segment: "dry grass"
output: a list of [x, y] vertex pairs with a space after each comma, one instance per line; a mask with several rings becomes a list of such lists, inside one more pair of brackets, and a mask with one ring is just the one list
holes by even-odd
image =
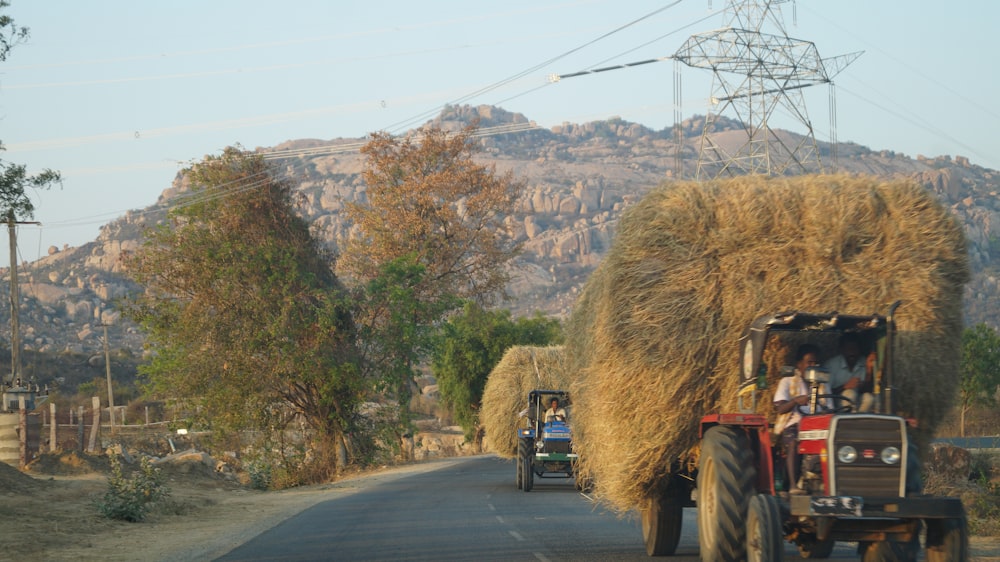
[[[897, 395], [905, 412], [918, 418], [923, 428], [932, 431], [951, 405], [958, 363], [963, 287], [969, 277], [965, 236], [959, 223], [928, 193], [915, 183], [843, 176], [806, 176], [790, 178], [747, 177], [711, 183], [681, 183], [660, 187], [623, 215], [612, 249], [588, 283], [567, 325], [566, 355], [576, 376], [574, 438], [585, 475], [594, 477], [600, 497], [619, 510], [628, 510], [659, 494], [671, 462], [696, 448], [698, 421], [707, 413], [735, 410], [738, 375], [738, 337], [751, 320], [761, 314], [790, 310], [856, 313], [885, 312], [890, 302], [900, 299]], [[783, 361], [769, 361], [775, 369]]]
[[994, 451], [979, 451], [972, 454], [972, 472], [970, 478], [955, 479], [953, 474], [936, 470], [933, 466], [926, 466], [923, 474], [924, 492], [932, 495], [959, 497], [965, 508], [971, 535], [1000, 537], [1000, 458]]
[[537, 347], [529, 346], [514, 346], [506, 351], [498, 365], [491, 371], [484, 390], [480, 420], [485, 430], [484, 442], [487, 449], [504, 458], [512, 458], [516, 456], [517, 443], [515, 432], [520, 420], [518, 415], [527, 405], [527, 394], [534, 389], [568, 390], [569, 382], [565, 368], [565, 358], [562, 346]]

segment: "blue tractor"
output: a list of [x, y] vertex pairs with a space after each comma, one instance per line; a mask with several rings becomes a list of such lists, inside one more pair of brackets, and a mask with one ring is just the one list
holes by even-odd
[[521, 413], [526, 421], [526, 427], [518, 429], [517, 479], [517, 489], [529, 492], [533, 489], [534, 477], [573, 477], [578, 456], [573, 452], [571, 434], [565, 408], [568, 403], [568, 393], [560, 390], [531, 390], [528, 395], [528, 408]]

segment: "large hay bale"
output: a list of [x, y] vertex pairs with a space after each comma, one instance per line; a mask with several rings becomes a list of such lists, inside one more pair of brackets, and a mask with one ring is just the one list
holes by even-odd
[[[624, 214], [611, 250], [587, 284], [567, 324], [566, 356], [575, 375], [574, 445], [581, 456], [581, 471], [595, 480], [599, 497], [621, 511], [640, 506], [661, 492], [672, 461], [696, 451], [699, 420], [708, 413], [736, 410], [736, 390], [740, 381], [738, 337], [755, 316], [786, 310], [857, 313], [886, 312], [889, 303], [902, 298], [904, 305], [898, 310], [897, 399], [904, 412], [917, 418], [924, 429], [933, 430], [951, 404], [957, 382], [963, 286], [969, 278], [965, 236], [957, 220], [925, 190], [911, 182], [847, 176], [805, 176], [790, 178], [746, 177], [708, 183], [677, 183], [656, 189]], [[771, 411], [766, 397], [761, 414]]]
[[517, 443], [515, 432], [520, 423], [519, 414], [526, 408], [528, 392], [535, 389], [568, 390], [569, 382], [565, 369], [565, 357], [561, 346], [538, 347], [530, 346], [514, 346], [507, 350], [501, 360], [489, 375], [484, 390], [480, 415], [480, 421], [485, 431], [484, 442], [487, 449], [504, 458], [516, 458]]

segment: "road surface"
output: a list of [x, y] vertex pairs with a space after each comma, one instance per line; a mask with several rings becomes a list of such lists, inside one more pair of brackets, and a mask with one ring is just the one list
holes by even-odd
[[[572, 479], [536, 479], [532, 492], [516, 491], [514, 463], [491, 456], [478, 456], [440, 463], [441, 468], [386, 479], [370, 484], [359, 483], [357, 491], [318, 504], [262, 534], [218, 559], [225, 561], [309, 561], [320, 560], [361, 561], [380, 560], [447, 561], [492, 560], [517, 561], [648, 561], [637, 516], [621, 518], [597, 505], [575, 490]], [[698, 541], [695, 509], [685, 509], [682, 535], [676, 556], [664, 560], [683, 562], [698, 561]], [[833, 560], [857, 559], [852, 545], [842, 545], [834, 552]], [[785, 556], [791, 560], [800, 558], [791, 544]]]

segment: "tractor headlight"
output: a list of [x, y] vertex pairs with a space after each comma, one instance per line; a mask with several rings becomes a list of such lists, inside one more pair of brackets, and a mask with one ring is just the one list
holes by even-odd
[[900, 451], [897, 447], [893, 446], [889, 446], [882, 450], [881, 455], [881, 459], [884, 463], [889, 464], [896, 464], [901, 460], [901, 455]]
[[849, 445], [841, 446], [837, 453], [837, 457], [840, 462], [845, 463], [853, 463], [857, 458], [857, 452], [854, 447]]

